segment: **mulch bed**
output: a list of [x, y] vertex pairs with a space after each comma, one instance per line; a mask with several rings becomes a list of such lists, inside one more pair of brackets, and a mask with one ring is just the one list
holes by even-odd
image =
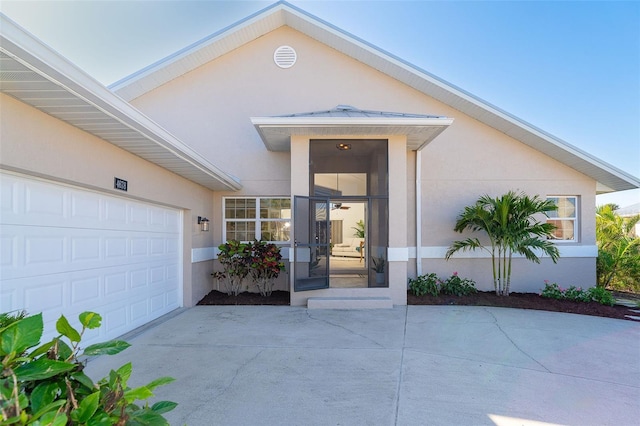
[[408, 292], [408, 305], [459, 305], [482, 306], [501, 307], [540, 310], [588, 315], [630, 320], [624, 315], [638, 315], [631, 312], [627, 307], [617, 305], [608, 306], [593, 302], [577, 302], [544, 298], [534, 293], [511, 293], [508, 297], [498, 296], [493, 292], [480, 292], [467, 296], [416, 296]]
[[[494, 292], [481, 292], [468, 296], [416, 296], [409, 292], [407, 296], [409, 305], [455, 305], [486, 306], [541, 310], [579, 314], [630, 320], [625, 315], [639, 315], [631, 312], [628, 308], [621, 306], [606, 306], [593, 302], [587, 303], [566, 301], [544, 298], [534, 293], [512, 293], [507, 297], [496, 296]], [[197, 305], [289, 305], [289, 291], [274, 291], [270, 297], [264, 297], [257, 293], [244, 292], [236, 296], [230, 296], [225, 293], [214, 290], [205, 296]], [[624, 294], [626, 298], [640, 300], [640, 296]]]
[[290, 305], [290, 293], [286, 291], [273, 291], [270, 297], [264, 297], [257, 293], [242, 292], [238, 296], [228, 295], [225, 293], [213, 290], [197, 303], [200, 305]]

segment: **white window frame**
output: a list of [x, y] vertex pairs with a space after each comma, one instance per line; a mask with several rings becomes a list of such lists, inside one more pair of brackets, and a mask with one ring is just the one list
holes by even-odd
[[574, 199], [575, 211], [575, 217], [556, 216], [558, 217], [548, 217], [547, 222], [555, 220], [569, 220], [573, 221], [574, 226], [573, 233], [573, 239], [560, 239], [552, 238], [553, 242], [561, 244], [566, 243], [575, 243], [579, 241], [579, 220], [581, 208], [580, 201], [580, 197], [576, 195], [548, 195], [547, 199], [561, 198]]
[[[222, 215], [223, 219], [222, 224], [222, 233], [223, 241], [228, 241], [227, 236], [227, 222], [255, 222], [255, 229], [254, 238], [261, 240], [261, 224], [264, 222], [280, 222], [284, 221], [289, 223], [291, 227], [291, 218], [260, 218], [260, 204], [261, 200], [288, 199], [292, 206], [291, 197], [289, 196], [234, 196], [230, 197], [222, 197]], [[251, 199], [256, 201], [255, 205], [256, 217], [254, 218], [230, 219], [226, 218], [226, 202], [231, 199]], [[267, 240], [267, 242], [278, 244], [289, 244], [291, 240], [291, 234], [289, 241], [279, 240]], [[244, 240], [241, 242], [247, 242], [250, 240]]]

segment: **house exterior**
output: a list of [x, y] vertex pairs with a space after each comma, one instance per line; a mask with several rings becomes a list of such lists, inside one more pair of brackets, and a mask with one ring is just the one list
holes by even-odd
[[[216, 247], [228, 239], [264, 238], [281, 245], [288, 265], [276, 288], [291, 291], [291, 305], [328, 306], [334, 301], [375, 306], [406, 305], [407, 278], [431, 271], [445, 277], [454, 272], [475, 279], [480, 289], [492, 289], [490, 263], [482, 253], [466, 253], [445, 261], [444, 255], [450, 243], [461, 236], [452, 230], [459, 212], [483, 194], [498, 196], [511, 189], [554, 199], [561, 207], [553, 221], [560, 227], [556, 240], [562, 256], [556, 265], [545, 257], [540, 266], [518, 258], [514, 262], [512, 291], [539, 291], [544, 279], [583, 286], [595, 285], [595, 195], [640, 187], [640, 180], [603, 162], [436, 77], [285, 2], [280, 2], [106, 88], [9, 20], [2, 16], [0, 159], [2, 190], [2, 311], [23, 308], [44, 311], [50, 320], [63, 310], [68, 317], [87, 309], [101, 311], [107, 322], [100, 338], [119, 335], [181, 306], [192, 306], [218, 285], [210, 276], [215, 267]], [[198, 218], [209, 218], [210, 231], [203, 231]], [[358, 221], [363, 221], [362, 238], [357, 235]]]
[[[637, 203], [615, 210], [616, 214], [624, 218], [629, 218], [634, 217], [640, 215], [640, 203]], [[633, 227], [633, 232], [635, 236], [640, 236], [640, 223], [638, 223]]]

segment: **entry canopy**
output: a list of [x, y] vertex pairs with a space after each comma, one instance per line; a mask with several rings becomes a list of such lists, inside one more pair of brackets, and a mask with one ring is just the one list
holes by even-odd
[[296, 135], [319, 137], [343, 137], [360, 136], [365, 137], [387, 135], [407, 135], [407, 149], [416, 150], [421, 148], [433, 140], [453, 122], [452, 118], [442, 116], [363, 110], [347, 105], [338, 105], [334, 109], [321, 111], [266, 117], [252, 117], [251, 120], [268, 150], [273, 151], [290, 151], [291, 136]]

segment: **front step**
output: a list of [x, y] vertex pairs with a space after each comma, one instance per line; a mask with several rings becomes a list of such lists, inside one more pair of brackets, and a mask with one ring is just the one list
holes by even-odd
[[385, 297], [312, 297], [307, 300], [307, 308], [310, 309], [393, 309], [393, 304], [391, 298]]

